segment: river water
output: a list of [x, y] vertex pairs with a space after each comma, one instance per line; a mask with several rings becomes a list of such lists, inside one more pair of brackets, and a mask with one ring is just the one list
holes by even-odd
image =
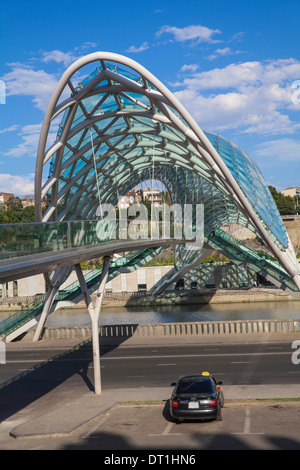
[[[99, 322], [100, 324], [155, 323], [186, 322], [217, 321], [251, 320], [262, 319], [275, 319], [279, 320], [300, 318], [300, 301], [281, 301], [279, 302], [260, 302], [246, 303], [224, 304], [188, 305], [175, 306], [137, 307], [128, 308], [126, 307], [104, 308], [101, 313]], [[48, 317], [46, 326], [50, 327], [65, 326], [83, 326], [90, 325], [89, 317], [86, 310], [77, 309], [63, 309], [54, 313]]]
[[[152, 323], [224, 321], [268, 319], [275, 319], [280, 320], [300, 318], [300, 301], [279, 301], [277, 302], [266, 302], [214, 304], [161, 306], [149, 307], [144, 306], [136, 307], [123, 307], [103, 308], [100, 315], [99, 323], [103, 325], [112, 324], [129, 324]], [[47, 327], [54, 327], [85, 326], [90, 325], [90, 320], [86, 309], [77, 308], [69, 309], [65, 308], [55, 312], [48, 317], [46, 324]], [[0, 311], [0, 322], [13, 312]]]

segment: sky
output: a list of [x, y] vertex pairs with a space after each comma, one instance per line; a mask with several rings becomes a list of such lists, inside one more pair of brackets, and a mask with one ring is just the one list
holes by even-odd
[[11, 0], [1, 5], [0, 27], [0, 192], [9, 192], [19, 196], [33, 194], [36, 154], [40, 130], [48, 103], [58, 81], [65, 70], [73, 61], [86, 54], [97, 51], [113, 52], [127, 56], [143, 65], [171, 90], [186, 108], [202, 129], [218, 133], [236, 143], [256, 161], [268, 185], [275, 186], [277, 190], [300, 185], [300, 65], [299, 34], [300, 0], [242, 0], [183, 0], [113, 1], [91, 0], [87, 2], [56, 0], [40, 2], [33, 0], [19, 1]]

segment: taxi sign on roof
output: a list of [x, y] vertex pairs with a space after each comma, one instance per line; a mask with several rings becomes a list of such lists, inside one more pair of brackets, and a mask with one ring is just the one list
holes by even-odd
[[202, 375], [205, 376], [209, 376], [209, 372], [204, 372], [206, 371], [202, 372]]

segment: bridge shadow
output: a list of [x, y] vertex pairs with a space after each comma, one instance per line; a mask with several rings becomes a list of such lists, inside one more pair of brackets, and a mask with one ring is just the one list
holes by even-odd
[[[154, 459], [159, 450], [164, 458], [165, 462], [169, 453], [171, 461], [171, 450], [178, 452], [173, 458], [176, 465], [180, 460], [180, 450], [185, 457], [185, 463], [189, 461], [189, 456], [195, 457], [195, 462], [202, 460], [203, 456], [199, 453], [205, 450], [209, 451], [218, 450], [226, 451], [235, 450], [263, 450], [258, 448], [253, 444], [244, 442], [240, 439], [232, 437], [228, 434], [220, 434], [217, 436], [206, 434], [205, 439], [201, 433], [195, 433], [193, 436], [194, 447], [187, 448], [186, 446], [181, 448], [179, 444], [168, 445], [164, 447], [155, 446], [152, 451], [151, 447], [140, 447], [135, 445], [127, 438], [119, 434], [98, 432], [90, 438], [82, 440], [82, 443], [67, 444], [62, 446], [60, 450], [96, 450], [127, 451], [131, 451], [130, 456], [140, 456], [140, 459], [149, 459], [150, 464], [159, 463], [159, 458]], [[299, 450], [299, 443], [293, 440], [284, 438], [275, 438], [269, 437], [268, 442], [274, 446], [273, 450]], [[117, 461], [119, 454], [115, 458]]]
[[[180, 304], [184, 305], [197, 304], [208, 304], [216, 294], [219, 289], [214, 288], [202, 289], [178, 289], [170, 291], [166, 291], [160, 294], [153, 295], [147, 291], [134, 292], [130, 294], [126, 300], [125, 305], [126, 307], [145, 306], [163, 306], [174, 305], [174, 298], [178, 299]], [[118, 294], [113, 293], [109, 294], [106, 293], [104, 298], [119, 300]]]
[[[21, 372], [0, 384], [0, 423], [33, 405], [33, 412], [36, 413], [40, 408], [40, 414], [50, 410], [54, 407], [63, 405], [61, 400], [71, 395], [74, 400], [81, 393], [86, 393], [94, 390], [92, 361], [93, 356], [91, 340], [87, 340], [83, 343], [80, 343], [68, 351], [48, 358], [44, 362], [35, 364], [32, 368]], [[110, 351], [114, 349], [128, 338], [125, 337], [121, 338], [117, 338], [110, 344], [103, 344], [100, 349], [100, 353], [102, 357]], [[57, 395], [49, 395], [57, 389]], [[63, 388], [60, 394], [58, 390], [62, 385]], [[9, 367], [9, 361], [4, 367]], [[79, 376], [82, 381], [77, 381]]]
[[[128, 456], [135, 457], [139, 457], [140, 461], [148, 462], [151, 464], [158, 464], [164, 461], [169, 463], [173, 460], [174, 464], [191, 462], [194, 464], [202, 462], [203, 456], [202, 451], [212, 451], [217, 450], [221, 451], [244, 450], [279, 450], [299, 450], [300, 446], [299, 441], [281, 436], [265, 436], [265, 441], [258, 446], [249, 439], [246, 440], [241, 437], [233, 436], [228, 433], [221, 433], [215, 434], [208, 432], [203, 427], [203, 431], [196, 432], [190, 435], [191, 442], [189, 446], [181, 446], [177, 439], [152, 448], [151, 446], [142, 447], [133, 443], [130, 438], [130, 435], [126, 435], [112, 432], [111, 433], [96, 431], [87, 438], [80, 440], [82, 442], [66, 443], [59, 448], [62, 450], [71, 450], [130, 451], [130, 454], [104, 454], [109, 464], [113, 464], [113, 457], [118, 465], [123, 462], [117, 460], [127, 456], [126, 464], [130, 463]], [[269, 464], [272, 461], [273, 455], [268, 455]], [[257, 459], [257, 454], [251, 454], [249, 464], [252, 457]], [[249, 458], [249, 454], [247, 454], [247, 461]]]

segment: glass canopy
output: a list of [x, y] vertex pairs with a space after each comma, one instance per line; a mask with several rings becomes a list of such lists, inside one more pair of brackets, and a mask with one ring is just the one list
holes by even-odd
[[[188, 113], [169, 90], [147, 70], [132, 60], [116, 54], [100, 52], [79, 59], [65, 72], [54, 93], [46, 113], [39, 145], [36, 172], [36, 201], [48, 200], [48, 208], [42, 216], [41, 204], [37, 203], [36, 221], [59, 221], [94, 220], [103, 204], [116, 206], [121, 197], [138, 185], [141, 189], [145, 181], [160, 181], [169, 193], [172, 204], [204, 204], [204, 228], [205, 240], [209, 245], [212, 232], [233, 225], [245, 227], [253, 233], [274, 259], [298, 285], [298, 265], [283, 223], [272, 197], [257, 165], [250, 156], [233, 143], [221, 136], [211, 132], [203, 132]], [[179, 267], [195, 258], [198, 253], [191, 253], [185, 246], [178, 246], [176, 259]], [[55, 142], [49, 143], [50, 125], [59, 118], [60, 122]], [[90, 67], [89, 72], [81, 82], [76, 81], [78, 75], [83, 76], [86, 65]], [[49, 168], [45, 183], [45, 168]]]

